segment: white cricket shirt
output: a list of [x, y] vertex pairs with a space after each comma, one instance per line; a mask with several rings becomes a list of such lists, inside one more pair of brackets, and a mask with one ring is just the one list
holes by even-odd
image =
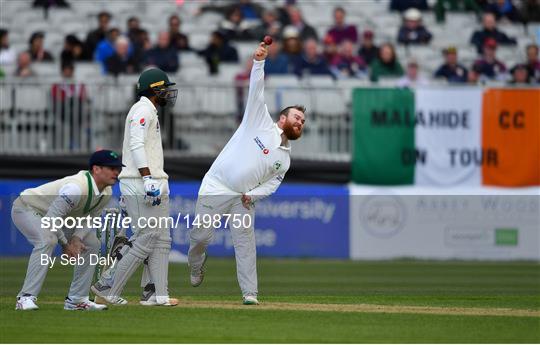
[[251, 196], [254, 201], [270, 195], [275, 192], [281, 183], [290, 165], [290, 143], [285, 147], [281, 145], [282, 140], [281, 136], [283, 132], [271, 118], [264, 100], [264, 61], [254, 61], [250, 77], [249, 92], [245, 111], [242, 122], [232, 137], [220, 153], [205, 176], [199, 193], [205, 195], [236, 194], [246, 194]]
[[128, 178], [141, 178], [138, 168], [148, 167], [153, 178], [163, 178], [167, 180], [168, 176], [164, 171], [164, 163], [162, 142], [158, 117], [156, 108], [148, 98], [143, 96], [131, 108], [126, 118], [122, 154], [122, 161], [125, 166], [119, 176], [119, 179]]

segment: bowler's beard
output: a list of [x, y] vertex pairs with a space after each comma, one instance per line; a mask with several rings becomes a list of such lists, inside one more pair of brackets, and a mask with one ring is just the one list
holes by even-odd
[[302, 130], [297, 131], [293, 125], [293, 124], [288, 121], [285, 121], [282, 128], [284, 133], [288, 140], [295, 140], [299, 138], [302, 134]]

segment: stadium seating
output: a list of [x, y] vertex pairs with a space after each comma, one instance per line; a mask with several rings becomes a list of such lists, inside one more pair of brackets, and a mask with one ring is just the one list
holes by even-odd
[[[83, 41], [88, 32], [96, 27], [96, 14], [105, 10], [113, 14], [111, 25], [125, 32], [127, 18], [137, 16], [141, 22], [141, 27], [147, 29], [153, 46], [159, 32], [166, 29], [168, 16], [178, 14], [182, 20], [181, 31], [188, 35], [191, 47], [196, 50], [203, 49], [208, 45], [211, 34], [223, 19], [223, 15], [210, 11], [199, 14], [199, 7], [212, 2], [162, 0], [119, 1], [95, 2], [69, 0], [70, 9], [51, 8], [46, 19], [42, 8], [31, 8], [32, 0], [20, 1], [3, 1], [0, 13], [1, 26], [10, 29], [10, 46], [17, 52], [28, 50], [28, 39], [33, 32], [40, 30], [45, 32], [45, 49], [51, 52], [55, 58], [54, 63], [35, 63], [31, 66], [37, 76], [25, 80], [19, 93], [19, 80], [13, 78], [16, 66], [12, 65], [1, 66], [6, 76], [5, 81], [0, 81], [2, 105], [0, 111], [3, 115], [12, 102], [7, 92], [13, 82], [17, 91], [14, 103], [18, 110], [31, 112], [47, 109], [51, 83], [60, 79], [60, 54], [66, 34], [74, 34]], [[233, 42], [232, 45], [237, 49], [240, 61], [236, 63], [220, 63], [218, 75], [210, 75], [205, 60], [194, 51], [179, 53], [180, 69], [170, 78], [178, 84], [179, 92], [178, 101], [173, 111], [179, 122], [188, 121], [182, 133], [200, 144], [195, 152], [216, 152], [234, 128], [243, 103], [238, 97], [247, 97], [247, 84], [242, 88], [235, 85], [235, 76], [245, 71], [246, 63], [252, 56], [256, 41]], [[352, 90], [358, 86], [395, 87], [398, 78], [381, 78], [377, 84], [372, 84], [365, 76], [358, 79], [333, 79], [329, 77], [312, 76], [299, 79], [293, 75], [268, 75], [266, 82], [265, 100], [272, 116], [289, 104], [305, 104], [311, 117], [304, 145], [312, 151], [318, 147], [322, 153], [331, 149], [339, 153], [347, 145], [338, 138], [347, 135], [336, 130], [333, 126], [346, 127], [352, 103]], [[445, 23], [436, 23], [434, 12], [422, 12], [423, 21], [434, 37], [430, 44], [425, 46], [406, 46], [396, 43], [398, 29], [402, 22], [400, 13], [388, 11], [389, 2], [384, 0], [351, 0], [338, 3], [347, 10], [346, 22], [355, 24], [360, 35], [366, 29], [374, 30], [376, 43], [390, 42], [395, 45], [398, 60], [404, 68], [410, 58], [417, 58], [422, 76], [429, 78], [444, 60], [441, 50], [451, 45], [458, 47], [458, 61], [469, 68], [478, 57], [476, 50], [469, 42], [472, 32], [482, 27], [473, 13], [450, 13]], [[137, 75], [129, 75], [113, 78], [102, 75], [101, 66], [93, 62], [76, 62], [75, 67], [75, 81], [86, 84], [92, 107], [96, 117], [105, 115], [106, 123], [100, 133], [100, 140], [105, 140], [106, 126], [120, 126], [121, 116], [132, 104]], [[522, 25], [500, 23], [500, 29], [509, 35], [517, 37], [519, 46], [513, 47], [498, 46], [497, 55], [509, 68], [524, 59], [524, 47], [540, 37], [540, 26], [530, 25], [527, 32]], [[315, 28], [321, 40], [333, 23], [332, 11], [337, 2], [298, 0], [297, 4], [307, 22]], [[200, 134], [203, 129], [212, 130], [213, 142], [205, 143]], [[253, 0], [266, 8], [274, 8], [278, 3]], [[432, 84], [445, 83], [431, 79]], [[205, 120], [200, 114], [205, 114], [211, 121]], [[500, 81], [489, 85], [502, 85]]]

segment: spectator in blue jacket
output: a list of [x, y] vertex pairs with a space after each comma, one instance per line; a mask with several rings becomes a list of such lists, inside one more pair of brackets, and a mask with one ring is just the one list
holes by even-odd
[[497, 20], [506, 19], [512, 22], [521, 22], [522, 20], [520, 13], [511, 0], [496, 0], [495, 2], [488, 4], [487, 9], [486, 7], [486, 12], [490, 12], [494, 14]]
[[213, 32], [212, 32], [208, 46], [205, 49], [198, 52], [200, 56], [204, 57], [209, 69], [209, 74], [215, 74], [219, 73], [219, 64], [222, 62], [239, 62], [238, 51], [232, 46], [231, 46], [225, 34], [218, 30]]
[[106, 67], [107, 74], [117, 76], [120, 74], [135, 74], [140, 72], [140, 64], [129, 51], [130, 43], [128, 38], [124, 36], [120, 36], [115, 40], [114, 49], [115, 49], [112, 56], [108, 57], [105, 63]]
[[289, 60], [287, 56], [281, 52], [281, 44], [279, 41], [275, 41], [272, 45], [268, 46], [268, 55], [265, 61], [265, 67], [264, 65], [265, 75], [285, 74], [289, 74]]
[[175, 48], [170, 46], [170, 34], [166, 31], [161, 31], [158, 36], [158, 41], [156, 46], [148, 51], [147, 52], [144, 60], [146, 65], [150, 65], [155, 66], [166, 72], [176, 72], [179, 67], [178, 54]]
[[445, 78], [448, 82], [455, 83], [463, 83], [467, 82], [467, 78], [468, 72], [466, 68], [462, 65], [458, 63], [458, 56], [457, 47], [451, 46], [443, 50], [443, 54], [445, 58], [445, 63], [438, 68], [434, 75], [436, 79], [437, 78]]
[[422, 23], [422, 17], [421, 13], [418, 9], [414, 8], [410, 8], [405, 12], [403, 16], [404, 22], [400, 28], [398, 34], [398, 42], [405, 44], [429, 44], [432, 38], [432, 34], [428, 31]]
[[492, 13], [485, 13], [483, 16], [483, 29], [479, 31], [475, 31], [472, 36], [470, 40], [471, 44], [475, 45], [479, 54], [481, 54], [484, 45], [487, 39], [491, 38], [495, 40], [497, 44], [506, 45], [516, 45], [517, 41], [513, 38], [509, 37], [504, 33], [500, 31], [496, 28], [496, 16]]
[[327, 63], [322, 54], [319, 54], [319, 49], [317, 41], [314, 39], [309, 39], [304, 42], [304, 52], [301, 57], [297, 62], [294, 68], [294, 72], [297, 76], [301, 77], [307, 75], [329, 75], [333, 77], [333, 75]]
[[428, 4], [427, 0], [391, 0], [390, 5], [390, 10], [396, 11], [403, 12], [409, 9], [410, 8], [414, 8], [422, 10], [428, 10]]
[[106, 60], [110, 57], [115, 54], [115, 49], [114, 44], [116, 40], [120, 35], [119, 29], [115, 28], [111, 28], [107, 33], [106, 38], [99, 42], [96, 48], [94, 57], [95, 61], [99, 62], [102, 66], [105, 73], [106, 71]]

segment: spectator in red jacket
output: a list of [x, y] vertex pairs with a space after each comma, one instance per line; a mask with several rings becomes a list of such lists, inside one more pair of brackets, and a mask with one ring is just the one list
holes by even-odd
[[335, 75], [339, 78], [361, 78], [367, 76], [367, 66], [364, 60], [360, 57], [354, 54], [355, 49], [353, 44], [350, 40], [346, 40], [341, 43], [339, 49], [339, 53], [338, 57], [332, 64], [332, 69]]
[[486, 41], [484, 45], [482, 58], [475, 61], [474, 65], [478, 67], [478, 70], [480, 74], [490, 79], [503, 80], [507, 79], [507, 69], [504, 63], [497, 59], [496, 56], [497, 42], [491, 38]]
[[346, 12], [344, 8], [340, 7], [336, 7], [334, 10], [334, 26], [329, 29], [328, 33], [334, 40], [339, 46], [343, 41], [348, 40], [353, 43], [357, 43], [358, 39], [357, 31], [355, 26], [346, 24], [345, 21]]
[[61, 65], [61, 71], [62, 81], [52, 85], [51, 90], [52, 110], [55, 115], [60, 117], [59, 125], [54, 132], [61, 138], [68, 138], [70, 147], [73, 148], [90, 147], [90, 135], [82, 136], [82, 133], [88, 131], [88, 120], [90, 117], [89, 101], [85, 84], [74, 82], [74, 71], [75, 67], [72, 62], [66, 62]]
[[374, 33], [370, 30], [366, 30], [363, 34], [363, 38], [360, 47], [358, 51], [358, 55], [369, 65], [373, 60], [377, 58], [379, 49], [374, 43]]
[[328, 34], [327, 34], [323, 40], [323, 55], [325, 59], [330, 66], [334, 66], [339, 58], [339, 56], [338, 47], [333, 38], [333, 37]]

